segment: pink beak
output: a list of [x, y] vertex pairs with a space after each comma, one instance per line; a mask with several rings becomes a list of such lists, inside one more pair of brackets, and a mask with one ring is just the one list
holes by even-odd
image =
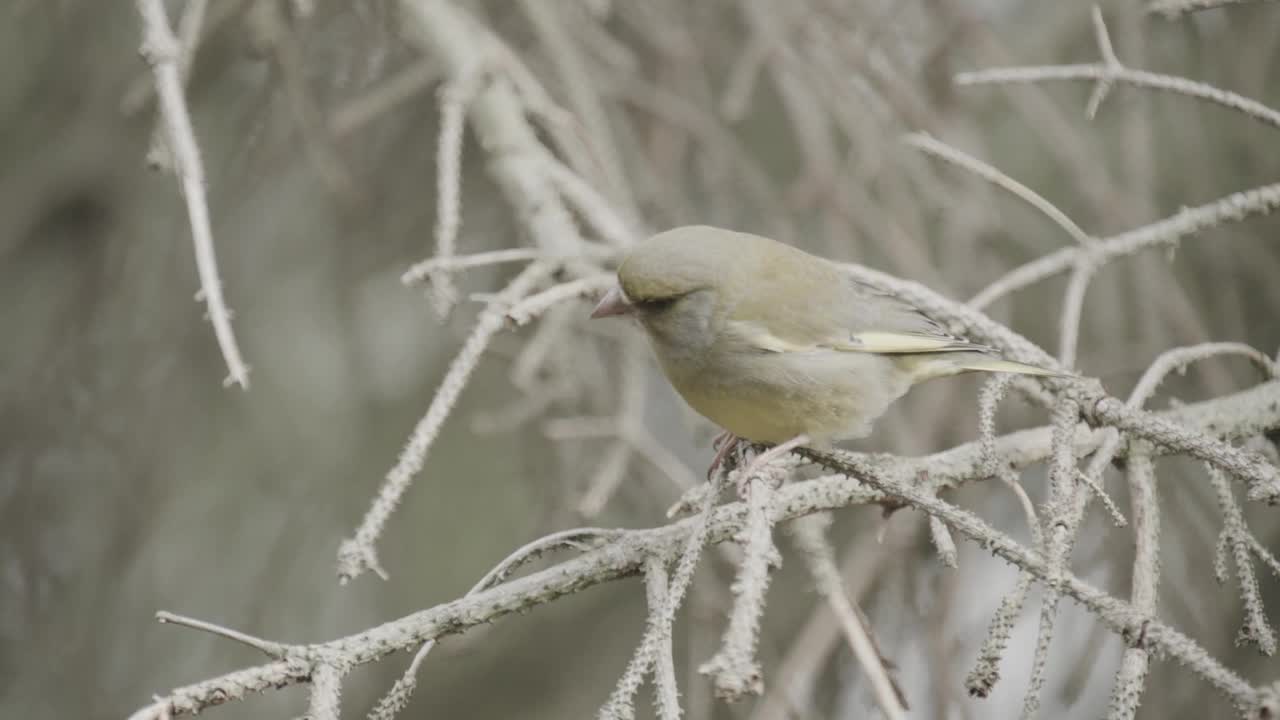
[[590, 319], [631, 314], [632, 306], [628, 301], [619, 286], [615, 286], [607, 292], [595, 307], [590, 315]]

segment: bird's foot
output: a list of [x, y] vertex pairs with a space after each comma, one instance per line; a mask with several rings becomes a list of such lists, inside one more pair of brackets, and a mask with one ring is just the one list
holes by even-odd
[[[882, 543], [888, 530], [888, 523], [892, 516], [900, 510], [909, 506], [905, 502], [887, 498], [877, 502], [881, 507], [880, 525], [876, 533], [877, 543]], [[930, 481], [929, 472], [925, 469], [919, 470], [916, 477], [917, 485], [927, 486]]]
[[726, 431], [717, 436], [713, 443], [713, 448], [717, 451], [707, 471], [707, 478], [710, 482], [721, 467], [725, 465], [730, 456], [741, 445], [741, 439], [732, 433]]
[[739, 496], [746, 500], [749, 493], [750, 481], [753, 477], [759, 476], [767, 467], [771, 463], [798, 448], [808, 444], [812, 441], [807, 434], [801, 434], [785, 442], [779, 444], [757, 455], [745, 469], [737, 476], [736, 483]]

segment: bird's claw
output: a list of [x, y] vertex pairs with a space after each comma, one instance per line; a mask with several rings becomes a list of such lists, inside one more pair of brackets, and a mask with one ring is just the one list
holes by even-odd
[[741, 439], [731, 433], [726, 431], [717, 437], [713, 442], [713, 446], [716, 450], [716, 454], [707, 472], [707, 478], [709, 482], [714, 478], [718, 470], [725, 465], [730, 456], [740, 445]]

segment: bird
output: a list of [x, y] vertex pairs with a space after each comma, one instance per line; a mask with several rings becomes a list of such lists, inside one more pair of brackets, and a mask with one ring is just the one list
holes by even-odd
[[740, 479], [781, 454], [802, 446], [825, 448], [838, 441], [865, 437], [888, 407], [919, 382], [966, 372], [997, 372], [1059, 377], [1061, 372], [1004, 358], [995, 349], [957, 337], [909, 302], [885, 290], [856, 279], [832, 261], [767, 237], [704, 225], [690, 225], [662, 231], [633, 245], [617, 268], [617, 283], [603, 295], [589, 316], [593, 318], [624, 316], [634, 319], [644, 331], [667, 380], [690, 407], [724, 430], [708, 473], [709, 478], [742, 441], [775, 447], [758, 456]]

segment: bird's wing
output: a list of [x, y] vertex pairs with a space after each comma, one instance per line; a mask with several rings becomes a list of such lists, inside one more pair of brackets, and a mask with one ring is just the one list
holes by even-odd
[[[729, 315], [730, 325], [752, 346], [767, 352], [802, 352], [822, 349], [883, 354], [911, 354], [965, 351], [990, 352], [989, 348], [955, 337], [909, 302], [881, 289], [851, 278], [833, 265], [826, 264], [819, 273], [813, 266], [795, 270], [806, 274], [804, 279], [793, 278], [785, 262], [757, 280], [761, 285]], [[768, 284], [805, 283], [805, 292], [772, 292]], [[763, 298], [800, 298], [798, 302], [770, 302]]]
[[956, 337], [914, 305], [880, 288], [846, 277], [848, 289], [846, 293], [850, 302], [863, 308], [862, 312], [851, 312], [844, 323], [848, 332], [846, 342], [836, 342], [832, 344], [833, 349], [849, 351], [879, 353], [926, 353], [964, 351], [990, 352], [990, 348]]

